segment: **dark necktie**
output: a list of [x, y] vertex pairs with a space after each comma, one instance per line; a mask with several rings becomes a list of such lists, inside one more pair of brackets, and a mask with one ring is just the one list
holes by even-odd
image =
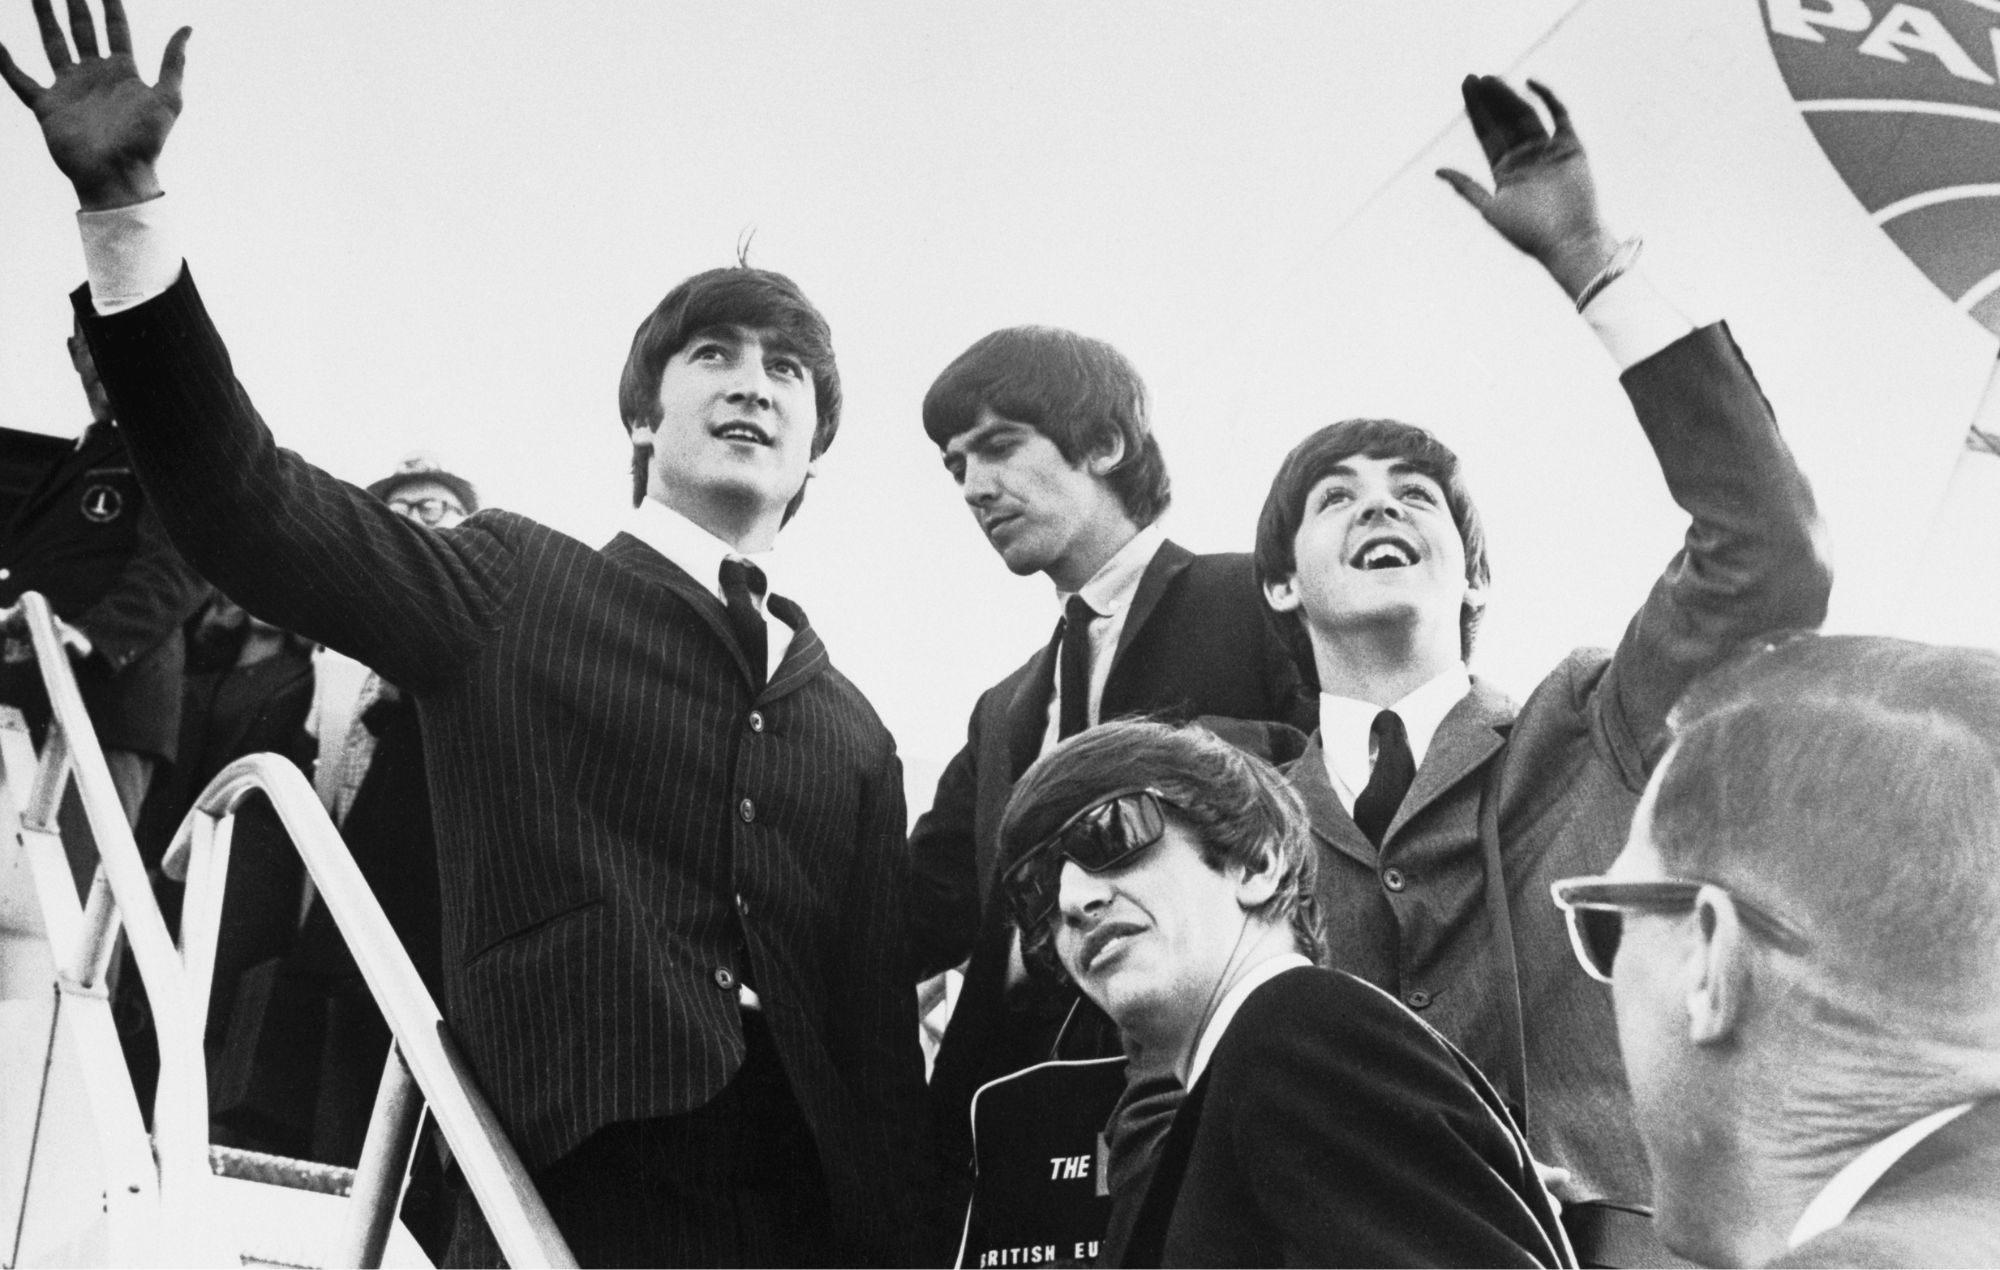
[[1386, 830], [1394, 818], [1413, 779], [1415, 766], [1403, 722], [1393, 710], [1383, 710], [1377, 714], [1371, 726], [1371, 736], [1375, 743], [1376, 757], [1369, 781], [1354, 804], [1353, 820], [1372, 843], [1379, 847]]
[[740, 648], [749, 662], [754, 683], [759, 691], [764, 686], [767, 674], [768, 651], [766, 622], [757, 603], [764, 596], [767, 583], [763, 571], [749, 561], [727, 556], [719, 567], [720, 584], [730, 624]]
[[1066, 739], [1087, 728], [1091, 658], [1089, 633], [1091, 624], [1101, 616], [1079, 594], [1071, 597], [1066, 606], [1060, 656], [1060, 714], [1058, 724], [1058, 740]]

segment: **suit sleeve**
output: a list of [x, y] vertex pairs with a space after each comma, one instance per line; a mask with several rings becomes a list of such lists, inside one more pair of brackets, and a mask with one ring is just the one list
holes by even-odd
[[71, 622], [91, 640], [94, 651], [116, 673], [164, 640], [198, 608], [209, 592], [209, 585], [179, 555], [149, 501], [140, 503], [134, 552], [102, 597]]
[[454, 675], [494, 620], [511, 576], [508, 551], [494, 531], [494, 516], [443, 534], [420, 527], [365, 493], [277, 447], [240, 382], [186, 269], [166, 293], [110, 316], [97, 315], [84, 288], [71, 297], [149, 499], [184, 558], [226, 594], [260, 617], [349, 654], [417, 692]]
[[931, 806], [910, 832], [912, 950], [919, 980], [961, 963], [969, 955], [980, 920], [975, 821], [978, 788], [979, 710], [975, 708], [967, 742], [942, 772]]
[[1449, 1045], [1385, 995], [1355, 980], [1302, 971], [1283, 977], [1251, 998], [1216, 1054], [1209, 1116], [1225, 1126], [1242, 1193], [1252, 1197], [1284, 1265], [1559, 1265], [1565, 1258], [1548, 1236], [1554, 1222], [1523, 1146], [1472, 1082]]
[[1765, 632], [1818, 626], [1825, 617], [1832, 573], [1823, 553], [1824, 532], [1811, 490], [1778, 430], [1768, 403], [1725, 325], [1699, 329], [1627, 370], [1621, 377], [1674, 499], [1692, 518], [1681, 550], [1673, 557], [1625, 632], [1596, 697], [1598, 724], [1627, 784], [1637, 791], [1664, 747], [1666, 717], [1687, 686], [1746, 641]]

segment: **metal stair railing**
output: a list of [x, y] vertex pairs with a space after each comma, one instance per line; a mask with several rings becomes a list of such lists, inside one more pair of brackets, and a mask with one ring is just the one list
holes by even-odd
[[[510, 1265], [568, 1267], [577, 1264], [444, 1025], [439, 1011], [324, 809], [295, 765], [273, 754], [251, 755], [230, 765], [202, 792], [167, 853], [168, 870], [188, 876], [179, 949], [169, 935], [45, 598], [29, 591], [20, 600], [52, 709], [52, 721], [38, 761], [22, 735], [0, 735], [0, 764], [35, 773], [21, 822], [24, 845], [45, 848], [33, 857], [39, 904], [55, 963], [58, 1010], [66, 996], [98, 1007], [109, 1046], [106, 979], [122, 925], [153, 1012], [160, 1057], [152, 1146], [163, 1218], [158, 1234], [176, 1246], [153, 1251], [198, 1265], [213, 1250], [204, 1230], [211, 1182], [207, 1081], [203, 1036], [221, 915], [233, 814], [252, 792], [264, 793], [293, 841], [394, 1036], [351, 1191], [349, 1217], [330, 1265], [379, 1266], [426, 1100]], [[80, 914], [57, 836], [56, 816], [72, 774], [100, 858]]]
[[[510, 1265], [566, 1267], [577, 1264], [472, 1076], [403, 946], [310, 785], [290, 760], [259, 753], [238, 759], [218, 774], [200, 796], [165, 857], [170, 874], [186, 869], [182, 936], [190, 973], [212, 966], [227, 864], [229, 819], [253, 791], [265, 794], [298, 851], [394, 1037], [357, 1167], [347, 1230], [331, 1265], [379, 1265], [426, 1102]], [[159, 1097], [168, 1096], [163, 1070]]]
[[[49, 603], [39, 593], [27, 592], [19, 600], [52, 711], [52, 719], [21, 818], [23, 831], [56, 840], [58, 811], [72, 775], [100, 860], [79, 916], [72, 891], [38, 875], [41, 908], [55, 966], [58, 1012], [66, 1000], [105, 1002], [110, 961], [116, 949], [121, 913], [140, 978], [155, 1008], [162, 1090], [171, 1083], [183, 1092], [177, 1100], [155, 1102], [153, 1145], [160, 1207], [168, 1214], [198, 1212], [208, 1184], [208, 1104], [202, 1038], [203, 1015], [189, 1010], [182, 963], [158, 907], [106, 761], [91, 726]], [[159, 1230], [159, 1236], [186, 1245], [197, 1226], [191, 1220]], [[25, 738], [8, 756], [10, 769], [24, 760]]]

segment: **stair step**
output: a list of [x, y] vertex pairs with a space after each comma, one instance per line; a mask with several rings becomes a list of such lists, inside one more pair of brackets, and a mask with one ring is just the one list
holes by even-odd
[[274, 1155], [238, 1148], [210, 1145], [209, 1154], [212, 1171], [219, 1176], [346, 1198], [351, 1192], [355, 1171], [350, 1168]]

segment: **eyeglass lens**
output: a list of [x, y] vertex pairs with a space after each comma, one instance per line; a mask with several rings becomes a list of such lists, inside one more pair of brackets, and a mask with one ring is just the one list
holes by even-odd
[[1609, 980], [1622, 938], [1623, 912], [1613, 909], [1576, 908], [1571, 910], [1571, 919], [1576, 925], [1580, 943], [1592, 966], [1602, 978]]
[[400, 513], [414, 516], [425, 524], [436, 524], [448, 514], [464, 515], [463, 510], [458, 505], [436, 497], [415, 500], [399, 499], [388, 500], [390, 507]]

